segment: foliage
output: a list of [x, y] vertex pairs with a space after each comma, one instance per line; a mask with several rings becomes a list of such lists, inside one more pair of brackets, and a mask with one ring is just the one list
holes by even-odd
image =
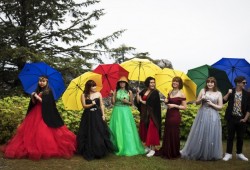
[[[15, 96], [13, 97], [7, 97], [0, 100], [0, 144], [7, 142], [10, 138], [15, 132], [17, 127], [21, 123], [25, 116], [27, 111], [28, 105], [30, 99], [27, 97], [19, 97]], [[70, 130], [76, 134], [78, 130], [81, 118], [83, 111], [79, 111], [65, 110], [61, 98], [57, 102], [57, 108], [63, 119], [66, 125]], [[180, 136], [182, 140], [186, 140], [196, 115], [200, 107], [190, 103], [185, 111], [181, 111], [182, 119], [180, 130], [181, 133]], [[223, 139], [226, 139], [227, 134], [226, 129], [226, 124], [224, 119], [224, 115], [226, 106], [225, 104], [221, 112], [220, 113], [222, 124], [223, 135]], [[131, 107], [132, 112], [138, 129], [139, 126], [140, 118], [140, 114], [136, 107]], [[112, 112], [112, 107], [105, 108], [106, 122], [109, 124]], [[166, 109], [162, 104], [162, 134], [164, 131], [165, 119], [166, 113]], [[246, 134], [246, 138], [249, 138], [249, 135]], [[249, 134], [249, 127], [248, 132]]]
[[118, 38], [125, 30], [122, 30], [115, 32], [111, 35], [94, 40], [90, 40], [93, 30], [96, 26], [96, 22], [104, 15], [104, 9], [96, 9], [95, 5], [99, 3], [99, 0], [79, 0], [77, 1], [71, 0], [0, 0], [0, 5], [1, 7], [0, 14], [0, 84], [1, 90], [8, 90], [21, 84], [17, 79], [17, 75], [26, 62], [44, 61], [62, 73], [66, 82], [90, 69], [92, 66], [93, 62], [97, 62], [102, 63], [101, 54], [109, 51], [108, 44]]
[[[181, 129], [181, 139], [186, 139], [188, 135], [194, 120], [198, 112], [198, 110], [200, 106], [201, 105], [197, 106], [194, 104], [189, 104], [186, 110], [182, 111], [184, 110], [181, 111], [182, 116]], [[228, 105], [224, 105], [221, 111], [219, 112], [221, 120], [222, 126], [222, 131], [223, 139], [226, 139], [227, 135], [226, 120], [225, 122], [224, 116], [225, 110], [227, 106]]]
[[129, 47], [124, 44], [122, 45], [121, 46], [117, 48], [113, 48], [110, 50], [111, 56], [111, 57], [115, 59], [115, 63], [119, 63], [119, 64], [127, 60], [128, 60], [128, 56], [127, 58], [126, 55], [131, 53], [131, 52], [135, 50], [135, 48], [133, 47]]
[[16, 129], [16, 128], [21, 122], [25, 116], [27, 107], [28, 107], [29, 99], [24, 97], [19, 97], [16, 96], [12, 97], [7, 97], [1, 100], [0, 101], [0, 144], [3, 143], [7, 142], [14, 133], [15, 133]]
[[64, 104], [63, 106], [62, 100], [58, 100], [56, 104], [57, 106], [57, 108], [62, 117], [62, 118], [64, 121], [64, 122], [69, 129], [76, 134], [77, 134], [79, 127], [80, 122], [83, 111], [79, 111], [67, 110], [64, 109]]

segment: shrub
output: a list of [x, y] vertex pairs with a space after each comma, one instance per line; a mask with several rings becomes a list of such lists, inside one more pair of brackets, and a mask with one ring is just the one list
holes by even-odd
[[[11, 97], [7, 97], [0, 100], [0, 144], [6, 143], [11, 137], [15, 133], [16, 129], [21, 122], [24, 118], [26, 114], [30, 98], [28, 97], [20, 97], [15, 96]], [[79, 111], [65, 110], [61, 98], [57, 102], [57, 108], [61, 115], [66, 125], [70, 130], [76, 134], [79, 128], [80, 121], [83, 111]], [[182, 140], [186, 139], [188, 135], [196, 115], [200, 106], [197, 106], [193, 104], [190, 104], [185, 111], [181, 111], [182, 120], [180, 130], [181, 133], [180, 136]], [[226, 107], [225, 105], [220, 113], [222, 124], [223, 135], [223, 139], [226, 139], [227, 134], [226, 129], [226, 123], [224, 119], [224, 115]], [[140, 114], [136, 107], [131, 107], [132, 111], [137, 127], [139, 127]], [[112, 111], [112, 107], [107, 107], [109, 108], [105, 108], [106, 122], [109, 124], [110, 119]], [[166, 108], [162, 106], [162, 134], [164, 131], [165, 118], [166, 112]], [[246, 133], [246, 138], [249, 138], [249, 133], [248, 137]], [[248, 134], [250, 128], [248, 127]]]
[[10, 138], [15, 132], [17, 126], [20, 124], [24, 117], [25, 117], [29, 101], [29, 99], [24, 97], [19, 97], [15, 96], [13, 97], [7, 97], [0, 100], [0, 144], [7, 142]]

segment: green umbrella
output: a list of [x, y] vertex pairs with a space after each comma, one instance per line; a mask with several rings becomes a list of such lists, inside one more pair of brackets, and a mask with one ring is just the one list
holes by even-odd
[[197, 89], [196, 94], [198, 95], [201, 89], [205, 87], [207, 78], [212, 76], [213, 78], [214, 76], [217, 81], [217, 84], [218, 88], [224, 96], [228, 91], [228, 89], [232, 88], [232, 84], [231, 84], [225, 71], [218, 69], [212, 67], [208, 65], [205, 65], [198, 67], [188, 70], [188, 72], [187, 74], [190, 79], [194, 81], [197, 86]]

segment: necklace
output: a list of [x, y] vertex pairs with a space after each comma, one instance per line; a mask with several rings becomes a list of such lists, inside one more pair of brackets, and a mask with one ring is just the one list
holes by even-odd
[[173, 95], [171, 96], [174, 96], [180, 91], [178, 90], [172, 90], [171, 94]]

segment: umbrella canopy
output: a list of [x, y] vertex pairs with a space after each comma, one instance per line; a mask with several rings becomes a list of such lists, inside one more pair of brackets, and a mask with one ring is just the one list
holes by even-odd
[[83, 93], [85, 87], [85, 83], [89, 80], [93, 80], [97, 84], [96, 88], [97, 86], [96, 90], [99, 91], [102, 89], [102, 75], [96, 73], [90, 72], [85, 72], [85, 73], [72, 80], [69, 85], [65, 91], [62, 96], [62, 100], [65, 108], [67, 110], [81, 110], [83, 109], [81, 101], [81, 96]]
[[48, 83], [53, 93], [55, 100], [57, 100], [61, 95], [64, 92], [65, 88], [64, 82], [62, 77], [61, 73], [56, 70], [45, 63], [43, 62], [38, 62], [34, 63], [26, 63], [24, 67], [21, 71], [18, 76], [22, 83], [23, 88], [26, 93], [30, 94], [35, 91], [38, 85], [38, 81], [40, 76], [47, 76], [48, 78]]
[[198, 95], [201, 89], [205, 87], [207, 78], [212, 76], [216, 78], [218, 88], [222, 93], [224, 96], [228, 91], [228, 89], [232, 88], [232, 86], [229, 80], [225, 71], [218, 69], [212, 67], [208, 65], [204, 65], [199, 67], [198, 67], [188, 70], [188, 71], [187, 75], [195, 82], [197, 86], [197, 90], [196, 94]]
[[101, 91], [100, 91], [101, 93], [104, 98], [109, 96], [111, 90], [113, 90], [116, 88], [116, 84], [120, 77], [125, 76], [127, 79], [128, 75], [128, 71], [126, 70], [118, 64], [101, 64], [97, 66], [93, 71], [94, 72], [102, 75], [102, 83], [103, 87]]
[[246, 88], [250, 88], [250, 64], [243, 58], [223, 58], [221, 59], [212, 65], [212, 67], [223, 70], [226, 72], [231, 83], [231, 84], [235, 86], [234, 79], [238, 76], [242, 76], [246, 77], [246, 79], [249, 84], [246, 85]]
[[186, 96], [187, 102], [196, 100], [196, 85], [184, 72], [167, 68], [165, 68], [160, 72], [158, 72], [155, 76], [156, 84], [156, 88], [166, 97], [167, 97], [169, 92], [172, 88], [172, 79], [176, 76], [180, 76], [183, 81], [183, 91]]
[[157, 72], [162, 70], [161, 69], [161, 68], [149, 60], [147, 59], [133, 58], [133, 59], [126, 61], [120, 64], [122, 67], [129, 71], [129, 74], [128, 79], [131, 80], [141, 81], [145, 81], [146, 78], [150, 76], [154, 77]]

